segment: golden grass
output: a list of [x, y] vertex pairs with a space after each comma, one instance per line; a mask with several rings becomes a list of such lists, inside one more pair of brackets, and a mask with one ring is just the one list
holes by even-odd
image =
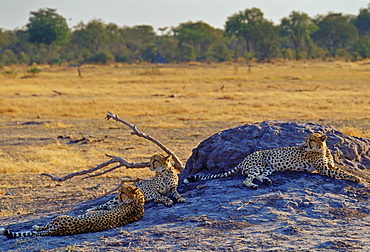
[[[159, 149], [146, 141], [130, 135], [128, 129], [116, 130], [125, 126], [110, 122], [104, 122], [103, 118], [107, 111], [111, 111], [161, 140], [165, 140], [185, 160], [199, 141], [226, 127], [235, 127], [242, 124], [268, 120], [281, 120], [315, 122], [332, 125], [341, 129], [345, 134], [370, 138], [370, 64], [366, 62], [355, 63], [341, 62], [278, 62], [274, 64], [255, 64], [249, 74], [247, 66], [234, 63], [212, 64], [148, 65], [125, 65], [99, 66], [87, 65], [81, 67], [82, 78], [78, 77], [77, 68], [64, 66], [51, 68], [44, 65], [38, 78], [10, 78], [0, 75], [0, 122], [3, 129], [0, 135], [6, 140], [0, 144], [0, 173], [49, 172], [58, 172], [62, 173], [90, 168], [107, 160], [103, 153], [114, 154], [130, 158], [134, 161], [143, 161]], [[109, 135], [109, 142], [105, 144], [96, 143], [85, 146], [72, 146], [55, 140], [58, 134], [84, 136], [93, 132], [102, 138], [104, 133]], [[10, 123], [40, 121], [46, 123], [36, 126], [14, 126]], [[5, 69], [17, 72], [19, 76], [27, 70], [27, 66], [16, 66]], [[36, 139], [49, 138], [54, 140], [45, 144], [37, 144]], [[24, 144], [6, 144], [12, 140], [26, 139]]]

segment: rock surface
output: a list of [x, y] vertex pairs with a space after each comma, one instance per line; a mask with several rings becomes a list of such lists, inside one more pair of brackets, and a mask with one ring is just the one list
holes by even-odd
[[[179, 191], [188, 202], [181, 204], [177, 203], [169, 208], [161, 204], [148, 203], [145, 207], [145, 213], [142, 219], [134, 223], [121, 227], [101, 232], [81, 234], [63, 237], [33, 237], [12, 240], [0, 235], [0, 251], [20, 251], [24, 252], [35, 251], [301, 251], [370, 251], [369, 235], [370, 231], [370, 190], [362, 185], [343, 180], [334, 179], [315, 174], [292, 172], [270, 174], [274, 183], [269, 186], [262, 185], [258, 190], [252, 190], [242, 185], [242, 175], [192, 184], [181, 185]], [[13, 230], [26, 230], [35, 225], [44, 224], [56, 215], [35, 215], [27, 220], [19, 219], [16, 224], [5, 221], [0, 226], [7, 226]], [[69, 214], [75, 215], [80, 214], [90, 206], [101, 203], [96, 200], [77, 205]], [[108, 197], [99, 201], [110, 200]]]
[[255, 151], [270, 149], [274, 148], [301, 145], [304, 143], [306, 136], [312, 133], [319, 133], [328, 135], [327, 145], [331, 151], [337, 165], [341, 168], [355, 174], [368, 180], [370, 179], [370, 140], [346, 135], [329, 126], [308, 123], [273, 121], [267, 121], [259, 123], [248, 124], [235, 128], [222, 131], [213, 135], [200, 143], [198, 147], [193, 150], [191, 157], [187, 161], [184, 172], [181, 175], [181, 179], [200, 172], [209, 173], [219, 173], [231, 169], [243, 160], [246, 156]]

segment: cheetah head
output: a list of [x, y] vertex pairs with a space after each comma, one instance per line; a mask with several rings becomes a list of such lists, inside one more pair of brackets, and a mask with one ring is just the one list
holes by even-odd
[[148, 166], [151, 171], [160, 172], [164, 171], [166, 168], [171, 166], [170, 160], [171, 156], [166, 156], [162, 154], [156, 154], [151, 157], [150, 161]]
[[141, 193], [140, 189], [132, 185], [128, 185], [126, 186], [122, 186], [118, 191], [118, 195], [117, 193], [116, 199], [120, 202], [124, 204], [127, 204], [132, 203], [139, 193], [140, 195]]
[[304, 147], [305, 147], [307, 151], [317, 152], [321, 152], [327, 148], [326, 143], [327, 137], [326, 135], [322, 135], [318, 133], [314, 133], [312, 134], [311, 134], [306, 137], [306, 141]]

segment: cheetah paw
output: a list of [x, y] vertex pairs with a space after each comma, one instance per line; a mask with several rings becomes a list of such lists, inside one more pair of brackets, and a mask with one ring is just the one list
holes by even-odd
[[179, 203], [184, 203], [187, 201], [185, 199], [181, 197], [182, 198], [178, 198], [177, 201]]

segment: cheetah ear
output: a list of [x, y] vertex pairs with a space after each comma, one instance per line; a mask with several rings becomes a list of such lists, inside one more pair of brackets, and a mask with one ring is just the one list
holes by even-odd
[[320, 138], [321, 141], [324, 142], [326, 141], [328, 137], [326, 135], [322, 135]]
[[173, 155], [170, 155], [166, 157], [165, 158], [166, 161], [170, 161], [170, 160], [172, 156]]
[[138, 193], [140, 190], [140, 188], [135, 188], [133, 191], [134, 194]]

